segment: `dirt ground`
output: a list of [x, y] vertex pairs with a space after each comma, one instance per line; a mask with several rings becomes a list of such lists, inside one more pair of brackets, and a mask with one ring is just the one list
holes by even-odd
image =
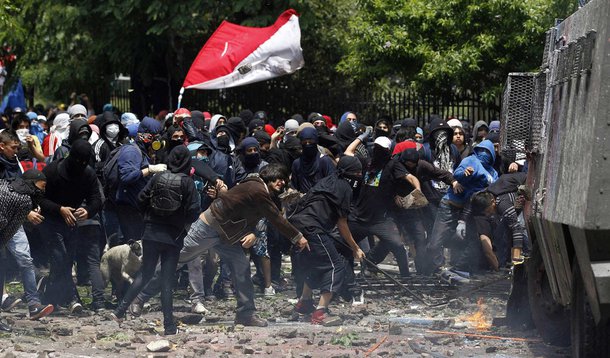
[[[13, 325], [13, 333], [0, 334], [0, 357], [202, 357], [228, 357], [250, 355], [281, 357], [548, 357], [569, 357], [569, 348], [550, 346], [542, 342], [533, 328], [514, 329], [505, 325], [506, 293], [506, 282], [500, 286], [449, 295], [452, 299], [444, 305], [431, 308], [401, 290], [390, 287], [372, 289], [375, 282], [387, 282], [381, 277], [368, 278], [364, 305], [355, 306], [339, 300], [331, 305], [331, 312], [343, 318], [343, 325], [331, 327], [315, 326], [307, 322], [289, 322], [294, 300], [294, 290], [278, 293], [272, 297], [258, 296], [256, 300], [259, 315], [270, 320], [267, 328], [245, 327], [233, 324], [235, 299], [207, 302], [206, 307], [211, 311], [206, 316], [191, 314], [187, 291], [177, 290], [175, 297], [175, 316], [179, 323], [180, 332], [176, 336], [163, 337], [162, 317], [158, 300], [151, 301], [151, 306], [142, 317], [127, 319], [119, 325], [108, 318], [107, 313], [97, 314], [86, 310], [81, 316], [71, 316], [66, 312], [55, 312], [50, 316], [39, 321], [28, 321], [25, 306], [21, 306], [10, 312], [3, 312], [1, 317]], [[170, 351], [164, 352], [151, 352], [150, 342]], [[19, 292], [20, 284], [11, 284], [11, 290]], [[83, 296], [87, 296], [87, 288], [80, 288]]]

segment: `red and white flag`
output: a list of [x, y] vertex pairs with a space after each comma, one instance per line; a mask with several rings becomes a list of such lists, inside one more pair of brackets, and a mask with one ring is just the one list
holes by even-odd
[[228, 88], [266, 80], [283, 75], [293, 73], [303, 67], [304, 63], [300, 41], [301, 36], [298, 15], [295, 10], [290, 9], [281, 14], [273, 25], [262, 28], [247, 27], [223, 21], [203, 47], [192, 64], [183, 84], [183, 88], [190, 89], [215, 89]]

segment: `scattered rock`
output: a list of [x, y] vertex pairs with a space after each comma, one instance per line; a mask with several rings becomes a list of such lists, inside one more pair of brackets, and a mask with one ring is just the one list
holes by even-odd
[[487, 347], [485, 351], [487, 352], [485, 353], [495, 353], [498, 349], [497, 347], [493, 346], [489, 347]]
[[219, 341], [218, 337], [213, 337], [210, 341], [211, 344], [217, 344]]
[[245, 348], [244, 346], [243, 353], [246, 354], [254, 354], [255, 350], [250, 346], [246, 346]]
[[298, 335], [297, 334], [298, 330], [293, 328], [284, 328], [279, 331], [278, 332], [278, 336], [289, 339], [294, 338]]
[[156, 341], [150, 342], [146, 347], [148, 351], [153, 352], [168, 352], [172, 347], [171, 343], [167, 340], [158, 340]]
[[132, 343], [141, 344], [145, 343], [145, 340], [141, 337], [137, 335], [135, 335], [131, 340]]
[[244, 344], [250, 342], [252, 339], [253, 338], [249, 335], [245, 334], [241, 334], [237, 336], [237, 342], [240, 344]]
[[72, 336], [73, 334], [73, 330], [72, 328], [58, 327], [56, 328], [54, 328], [52, 332], [59, 336]]
[[126, 348], [131, 346], [131, 343], [129, 342], [115, 342], [115, 346], [121, 348]]
[[266, 346], [277, 346], [278, 344], [277, 340], [276, 340], [273, 338], [267, 338], [264, 343], [265, 343]]

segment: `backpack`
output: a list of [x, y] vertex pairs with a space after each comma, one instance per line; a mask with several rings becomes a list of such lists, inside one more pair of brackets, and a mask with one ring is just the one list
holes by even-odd
[[186, 175], [181, 173], [178, 174], [167, 171], [157, 175], [152, 186], [150, 202], [150, 209], [153, 214], [159, 216], [168, 216], [173, 214], [182, 207], [182, 198], [183, 198], [181, 186], [182, 177]]
[[120, 146], [111, 151], [106, 162], [103, 166], [102, 171], [102, 183], [104, 190], [104, 194], [107, 198], [113, 202], [115, 201], [115, 195], [118, 189], [119, 182], [118, 159], [120, 151], [123, 146]]

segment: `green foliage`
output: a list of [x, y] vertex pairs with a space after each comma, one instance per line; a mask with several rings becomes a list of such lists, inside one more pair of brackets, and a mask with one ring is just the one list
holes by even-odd
[[336, 345], [340, 345], [344, 347], [351, 347], [354, 340], [358, 339], [358, 335], [352, 332], [336, 337], [331, 338], [331, 344]]
[[508, 72], [533, 70], [540, 65], [545, 31], [553, 25], [555, 17], [562, 17], [571, 12], [574, 2], [563, 0], [412, 0], [405, 1], [386, 0], [364, 0], [359, 3], [359, 9], [349, 22], [348, 30], [343, 41], [345, 54], [338, 66], [340, 72], [358, 77], [378, 80], [390, 78], [400, 86], [414, 85], [422, 90], [431, 89], [442, 92], [453, 88], [496, 93], [501, 87]]

